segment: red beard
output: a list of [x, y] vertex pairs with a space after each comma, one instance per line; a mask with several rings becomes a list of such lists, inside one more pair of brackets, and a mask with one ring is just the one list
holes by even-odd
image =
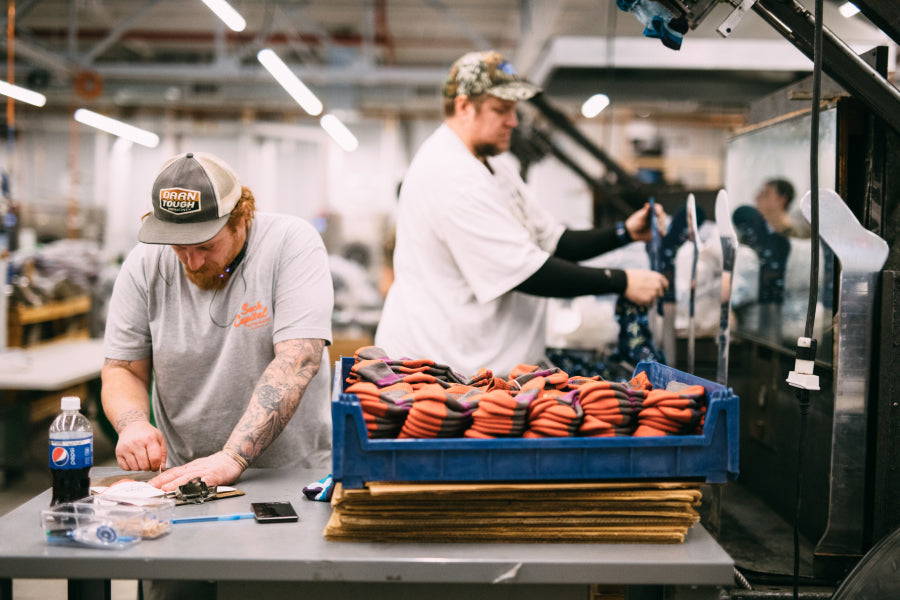
[[216, 265], [205, 265], [197, 270], [192, 270], [185, 267], [185, 273], [188, 279], [198, 287], [204, 290], [219, 290], [224, 288], [230, 278], [230, 274], [224, 273], [224, 269]]

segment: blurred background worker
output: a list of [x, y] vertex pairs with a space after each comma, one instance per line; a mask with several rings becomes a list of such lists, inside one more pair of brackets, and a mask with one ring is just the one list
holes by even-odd
[[774, 232], [789, 236], [800, 237], [809, 237], [808, 228], [804, 227], [801, 220], [792, 216], [789, 208], [795, 196], [794, 186], [784, 178], [773, 178], [768, 180], [762, 185], [755, 198], [755, 206], [770, 227]]
[[455, 62], [443, 87], [445, 122], [420, 147], [405, 176], [400, 190], [394, 258], [394, 281], [388, 293], [374, 342], [392, 356], [432, 359], [447, 364], [467, 377], [486, 367], [498, 375], [506, 374], [518, 363], [545, 364], [545, 298], [617, 293], [640, 305], [648, 305], [662, 295], [668, 284], [663, 276], [650, 270], [590, 268], [577, 263], [631, 242], [650, 239], [649, 206], [644, 206], [615, 228], [569, 231], [531, 198], [513, 160], [507, 153], [512, 132], [517, 125], [516, 104], [540, 92], [539, 88], [517, 76], [511, 64], [495, 51], [467, 53]]
[[325, 346], [330, 343], [333, 288], [324, 244], [315, 229], [301, 218], [255, 212], [255, 199], [227, 164], [213, 155], [199, 152], [179, 155], [166, 161], [152, 187], [153, 212], [145, 217], [139, 235], [140, 243], [129, 255], [116, 282], [111, 299], [105, 336], [101, 394], [104, 411], [118, 433], [116, 459], [124, 470], [165, 470], [149, 483], [170, 491], [199, 475], [209, 485], [234, 483], [248, 466], [329, 468], [331, 447], [330, 374]]

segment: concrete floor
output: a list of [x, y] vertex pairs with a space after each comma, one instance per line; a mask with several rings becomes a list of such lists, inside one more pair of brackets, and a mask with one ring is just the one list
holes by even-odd
[[[7, 473], [6, 479], [0, 485], [0, 516], [4, 515], [50, 487], [51, 478], [47, 461], [47, 432], [33, 431], [27, 453], [25, 465], [21, 472]], [[40, 580], [34, 579], [13, 579], [13, 595], [16, 600], [63, 600], [67, 598], [67, 580], [53, 579]], [[95, 466], [116, 466], [113, 444], [94, 423], [94, 435]], [[111, 600], [134, 600], [138, 597], [136, 580], [112, 580], [111, 585]], [[36, 524], [35, 535], [43, 535]]]

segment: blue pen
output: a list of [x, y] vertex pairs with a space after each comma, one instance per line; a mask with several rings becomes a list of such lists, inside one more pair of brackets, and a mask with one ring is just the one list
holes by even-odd
[[253, 513], [237, 513], [239, 514], [221, 515], [211, 515], [192, 517], [175, 518], [172, 522], [176, 524], [179, 523], [190, 523], [216, 521], [227, 521], [251, 518], [255, 517]]

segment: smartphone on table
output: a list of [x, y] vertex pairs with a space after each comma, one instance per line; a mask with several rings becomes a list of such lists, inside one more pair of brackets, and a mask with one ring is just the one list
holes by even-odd
[[268, 502], [250, 503], [255, 516], [255, 520], [260, 523], [295, 522], [299, 518], [292, 505], [289, 501], [277, 501], [273, 502]]

